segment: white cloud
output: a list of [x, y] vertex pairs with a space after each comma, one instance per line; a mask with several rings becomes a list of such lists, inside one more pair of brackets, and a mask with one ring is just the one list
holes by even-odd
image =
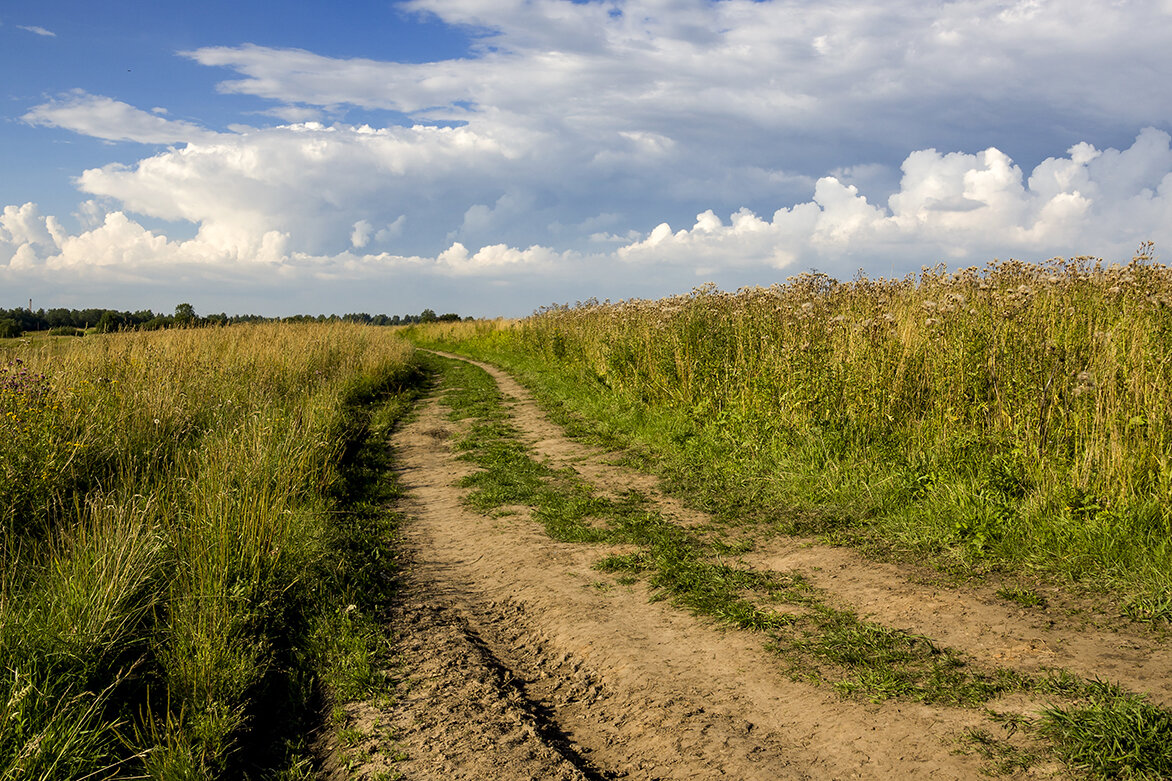
[[[286, 104], [327, 107], [349, 105], [490, 124], [524, 116], [525, 126], [599, 140], [622, 136], [646, 148], [669, 149], [679, 143], [715, 139], [733, 123], [740, 133], [828, 129], [869, 135], [866, 119], [914, 130], [926, 105], [963, 103], [970, 123], [982, 118], [972, 107], [994, 108], [990, 126], [1023, 106], [1060, 108], [1066, 113], [1136, 125], [1164, 120], [1172, 83], [1150, 75], [1172, 69], [1167, 7], [1156, 0], [1122, 3], [1094, 0], [1055, 3], [966, 0], [935, 4], [898, 0], [882, 3], [835, 3], [674, 0], [574, 3], [563, 0], [485, 3], [480, 0], [412, 0], [406, 7], [450, 23], [487, 30], [474, 57], [418, 64], [324, 57], [307, 51], [256, 46], [208, 47], [185, 53], [203, 65], [232, 68], [243, 77], [221, 82], [222, 91], [254, 95]], [[746, 149], [720, 149], [721, 158], [736, 158]]]
[[0, 214], [0, 242], [14, 245], [33, 244], [50, 246], [53, 242], [46, 220], [40, 213], [36, 203], [26, 203], [19, 207], [12, 205], [6, 206]]
[[404, 227], [407, 221], [407, 215], [403, 214], [398, 216], [395, 220], [389, 223], [375, 234], [375, 239], [380, 242], [386, 242], [396, 238], [402, 235]]
[[1124, 259], [1143, 240], [1154, 240], [1158, 245], [1172, 243], [1172, 150], [1168, 133], [1148, 128], [1141, 132], [1130, 149], [1100, 151], [1084, 143], [1070, 148], [1067, 157], [1047, 159], [1035, 168], [1028, 180], [1008, 156], [994, 148], [975, 154], [916, 151], [905, 160], [900, 191], [890, 197], [887, 210], [873, 205], [855, 188], [829, 176], [818, 181], [812, 201], [777, 210], [768, 220], [742, 208], [725, 223], [710, 210], [699, 215], [693, 228], [673, 232], [666, 222], [641, 239], [615, 251], [625, 262], [694, 265], [773, 266], [812, 264], [847, 275], [860, 259], [883, 268], [888, 261], [917, 265], [941, 261], [982, 263], [996, 256], [1041, 257], [1090, 254]]
[[264, 115], [271, 116], [288, 123], [294, 123], [317, 122], [323, 119], [323, 113], [320, 109], [298, 106], [282, 106], [259, 112]]
[[39, 26], [15, 25], [20, 29], [45, 37], [56, 37], [56, 33]]
[[[501, 245], [489, 245], [472, 252], [458, 242], [432, 258], [384, 253], [357, 255], [348, 250], [332, 255], [317, 255], [291, 249], [286, 235], [272, 230], [259, 237], [246, 238], [219, 227], [201, 230], [194, 239], [179, 242], [147, 229], [120, 211], [106, 213], [100, 225], [70, 236], [54, 217], [41, 215], [35, 203], [6, 207], [0, 215], [0, 275], [36, 271], [55, 275], [67, 270], [89, 276], [106, 274], [118, 278], [176, 277], [186, 274], [213, 274], [242, 279], [274, 274], [304, 280], [321, 277], [360, 279], [406, 270], [439, 277], [499, 276], [552, 268], [557, 261], [574, 257], [573, 253], [561, 253], [537, 245], [523, 250]], [[369, 239], [371, 226], [359, 224], [353, 230]]]
[[73, 91], [31, 109], [20, 118], [28, 124], [62, 128], [86, 135], [111, 141], [130, 141], [149, 144], [166, 144], [199, 141], [207, 142], [216, 139], [218, 134], [185, 121], [168, 120], [154, 113], [144, 111], [108, 97], [92, 95], [80, 90]]
[[[1149, 128], [1126, 150], [1100, 150], [1080, 142], [1065, 155], [1044, 160], [1028, 177], [1003, 153], [993, 147], [975, 154], [916, 151], [905, 159], [900, 189], [884, 207], [871, 203], [856, 187], [827, 176], [817, 181], [811, 200], [779, 209], [766, 218], [744, 208], [722, 220], [712, 209], [700, 213], [691, 227], [675, 231], [665, 222], [635, 239], [604, 234], [602, 240], [626, 240], [612, 252], [588, 256], [535, 244], [523, 249], [500, 243], [483, 244], [474, 250], [457, 241], [436, 254], [354, 253], [403, 229], [407, 216], [380, 223], [364, 219], [342, 225], [347, 240], [330, 252], [307, 252], [300, 232], [265, 227], [280, 221], [263, 211], [228, 219], [238, 202], [204, 219], [195, 238], [177, 242], [143, 227], [121, 211], [106, 212], [90, 201], [85, 211], [102, 222], [75, 235], [67, 234], [55, 218], [42, 215], [33, 203], [6, 207], [0, 215], [0, 274], [58, 274], [65, 270], [87, 277], [170, 278], [211, 271], [223, 278], [341, 279], [362, 280], [385, 278], [566, 279], [566, 298], [583, 286], [605, 284], [622, 269], [658, 268], [657, 275], [685, 289], [697, 275], [738, 269], [765, 271], [813, 265], [839, 275], [850, 275], [861, 264], [898, 264], [901, 271], [946, 259], [956, 264], [981, 264], [996, 256], [1041, 257], [1090, 254], [1123, 260], [1143, 240], [1172, 244], [1172, 136]], [[251, 161], [254, 174], [266, 170], [259, 160], [237, 148], [231, 157]], [[337, 151], [308, 146], [323, 161], [339, 161]], [[605, 212], [587, 223], [602, 224], [611, 220]]]
[[247, 254], [254, 238], [274, 230], [288, 235], [300, 251], [329, 254], [353, 243], [355, 223], [387, 226], [358, 236], [386, 241], [402, 232], [408, 215], [420, 215], [420, 208], [435, 210], [432, 221], [450, 219], [451, 202], [459, 198], [474, 202], [496, 188], [514, 152], [506, 143], [462, 128], [411, 127], [372, 128], [308, 123], [219, 135], [211, 142], [191, 142], [185, 148], [167, 150], [131, 166], [113, 165], [85, 171], [78, 179], [79, 188], [88, 194], [114, 199], [130, 211], [172, 221], [181, 220], [199, 224], [202, 233], [216, 230], [221, 245], [236, 244], [241, 255]]
[[[200, 48], [184, 55], [205, 66], [229, 69], [219, 91], [258, 98], [224, 133], [77, 90], [28, 110], [23, 120], [107, 139], [176, 146], [131, 164], [91, 168], [76, 180], [88, 199], [77, 215], [95, 259], [125, 253], [142, 269], [214, 268], [220, 273], [349, 276], [388, 274], [552, 278], [570, 268], [584, 280], [655, 264], [666, 280], [715, 269], [743, 270], [742, 279], [805, 263], [849, 274], [859, 265], [914, 267], [943, 258], [978, 261], [1013, 254], [1127, 254], [1145, 237], [1167, 243], [1172, 156], [1166, 132], [1149, 127], [1129, 148], [1101, 149], [1147, 125], [1166, 126], [1172, 83], [1150, 75], [1172, 71], [1172, 17], [1167, 0], [951, 0], [947, 3], [813, 3], [806, 0], [500, 0], [412, 0], [401, 7], [448, 24], [471, 26], [472, 49], [457, 59], [420, 63], [329, 57], [309, 51], [247, 45]], [[21, 206], [0, 234], [0, 263], [29, 268], [84, 261], [50, 232], [49, 221]], [[194, 225], [194, 239], [178, 242], [142, 227], [143, 216]], [[368, 121], [389, 110], [396, 125], [381, 128], [342, 121], [357, 108]], [[145, 257], [153, 247], [162, 259], [156, 268]]]
[[[1164, 107], [1172, 103], [1172, 80], [1153, 79], [1150, 74], [1172, 71], [1172, 18], [1156, 0], [1072, 0], [1066, 4], [1011, 0], [963, 0], [927, 5], [909, 0], [874, 3], [810, 3], [803, 0], [611, 0], [576, 4], [567, 0], [410, 0], [404, 8], [449, 24], [470, 26], [476, 37], [466, 56], [421, 64], [329, 56], [305, 50], [248, 45], [204, 47], [183, 54], [206, 66], [230, 69], [219, 90], [273, 102], [267, 113], [288, 120], [344, 115], [347, 109], [396, 111], [423, 125], [456, 123], [470, 136], [497, 145], [504, 160], [493, 154], [465, 158], [470, 190], [448, 187], [450, 172], [439, 170], [429, 197], [441, 197], [449, 218], [419, 213], [421, 204], [393, 203], [394, 213], [360, 211], [348, 217], [377, 223], [410, 212], [409, 240], [430, 235], [434, 244], [412, 249], [434, 253], [436, 241], [550, 243], [584, 250], [590, 243], [709, 208], [726, 215], [745, 205], [759, 212], [803, 198], [828, 172], [881, 204], [900, 181], [895, 164], [913, 149], [1014, 149], [1015, 132], [1030, 147], [1018, 153], [1035, 162], [1047, 151], [1034, 139], [1058, 136], [1067, 147], [1071, 128], [1110, 129], [1116, 134], [1168, 121]], [[612, 227], [571, 230], [602, 209], [622, 216]], [[939, 192], [931, 208], [955, 214], [974, 205]], [[527, 205], [524, 211], [502, 210], [498, 201], [505, 195]], [[405, 143], [426, 151], [434, 140], [421, 135]], [[1001, 209], [1014, 209], [1012, 193], [1002, 193]], [[905, 198], [927, 197], [935, 184], [923, 181], [923, 192]], [[1013, 171], [973, 174], [988, 179]]]
[[351, 238], [351, 242], [352, 246], [358, 249], [364, 248], [369, 242], [371, 237], [373, 226], [367, 220], [360, 220], [354, 223]]

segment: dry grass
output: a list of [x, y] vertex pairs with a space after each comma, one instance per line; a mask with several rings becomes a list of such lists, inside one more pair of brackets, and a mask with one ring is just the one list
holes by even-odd
[[218, 774], [228, 765], [259, 698], [276, 696], [312, 620], [308, 579], [323, 554], [322, 546], [354, 398], [380, 388], [411, 361], [411, 347], [385, 330], [338, 324], [241, 326], [0, 343], [0, 569], [5, 575], [0, 587], [0, 708], [9, 715], [0, 726], [0, 777], [47, 778], [116, 774], [138, 767], [156, 777]]

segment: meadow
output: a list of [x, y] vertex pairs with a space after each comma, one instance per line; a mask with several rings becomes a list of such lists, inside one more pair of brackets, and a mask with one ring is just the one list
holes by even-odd
[[346, 324], [310, 325], [275, 324], [0, 341], [0, 779], [274, 777], [309, 778], [311, 764], [304, 738], [334, 689], [345, 698], [371, 682], [374, 602], [390, 587], [393, 520], [379, 503], [388, 492], [362, 455], [406, 409], [421, 378], [408, 345], [388, 330]]
[[769, 288], [746, 288], [731, 294], [707, 285], [685, 295], [654, 301], [588, 302], [546, 308], [523, 320], [416, 326], [407, 333], [419, 345], [451, 349], [505, 365], [526, 382], [577, 432], [623, 447], [695, 503], [732, 524], [763, 524], [770, 530], [856, 544], [885, 556], [931, 561], [943, 569], [966, 574], [997, 572], [1028, 584], [1037, 576], [1103, 594], [1134, 620], [1166, 623], [1172, 613], [1172, 272], [1154, 261], [1146, 245], [1130, 264], [1108, 267], [1084, 257], [1032, 265], [1011, 260], [951, 273], [939, 267], [903, 279], [838, 281], [810, 272]]
[[[837, 281], [811, 272], [772, 287], [723, 292], [709, 285], [675, 298], [553, 306], [518, 321], [439, 322], [393, 330], [348, 323], [265, 324], [0, 340], [0, 779], [113, 778], [311, 778], [318, 767], [307, 741], [331, 705], [376, 696], [385, 683], [386, 611], [395, 591], [397, 516], [388, 509], [397, 491], [385, 438], [440, 369], [410, 345], [448, 349], [501, 364], [529, 386], [570, 432], [617, 449], [716, 520], [738, 545], [784, 533], [855, 545], [881, 558], [928, 562], [957, 579], [992, 577], [1002, 597], [1029, 606], [1056, 583], [1122, 616], [1166, 631], [1172, 610], [1172, 274], [1145, 248], [1129, 265], [1108, 267], [1084, 258], [1029, 264], [1012, 261], [954, 272], [936, 268], [906, 279]], [[485, 445], [482, 481], [527, 489], [553, 537], [600, 534], [567, 526], [577, 505], [557, 492], [554, 477], [494, 440]], [[702, 566], [683, 567], [699, 544], [682, 532], [649, 541], [666, 552], [653, 582], [696, 611], [724, 614], [705, 589], [686, 587]], [[756, 582], [730, 581], [729, 606]], [[616, 528], [643, 514], [615, 505]], [[619, 557], [607, 565], [623, 572], [647, 562]]]

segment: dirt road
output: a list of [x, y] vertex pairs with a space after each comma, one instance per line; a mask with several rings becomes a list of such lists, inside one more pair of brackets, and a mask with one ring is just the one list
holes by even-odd
[[[432, 398], [414, 421], [396, 433], [393, 445], [408, 495], [405, 552], [410, 561], [402, 614], [394, 621], [394, 644], [406, 667], [396, 672], [396, 694], [388, 703], [351, 706], [355, 722], [373, 737], [351, 769], [360, 775], [424, 779], [731, 779], [976, 778], [987, 765], [978, 755], [958, 751], [965, 729], [989, 726], [981, 709], [941, 707], [891, 700], [876, 704], [842, 697], [830, 688], [789, 679], [759, 633], [725, 629], [661, 601], [653, 602], [643, 584], [622, 585], [592, 568], [611, 546], [555, 542], [520, 508], [512, 515], [489, 518], [465, 508], [457, 481], [475, 467], [457, 459], [450, 445], [461, 433]], [[1106, 675], [1167, 703], [1172, 697], [1166, 672], [1172, 665], [1168, 650], [1149, 638], [1094, 631], [1072, 638], [1043, 613], [1027, 613], [990, 596], [922, 585], [914, 573], [870, 562], [849, 551], [789, 540], [741, 557], [757, 569], [800, 570], [835, 599], [879, 622], [931, 636], [980, 660], [1023, 669], [1063, 666], [1085, 675]], [[606, 456], [567, 439], [511, 377], [485, 365], [508, 398], [513, 421], [541, 457], [557, 467], [567, 466], [604, 491], [637, 487], [661, 503], [664, 514], [684, 525], [705, 519], [657, 491], [654, 478], [609, 464]], [[1056, 762], [1038, 762], [1016, 778], [1067, 777]], [[1024, 700], [999, 706], [1029, 710], [1039, 703]]]

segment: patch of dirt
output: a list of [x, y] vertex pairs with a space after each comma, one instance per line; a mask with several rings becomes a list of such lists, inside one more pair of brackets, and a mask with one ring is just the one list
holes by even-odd
[[556, 468], [569, 468], [596, 487], [602, 494], [616, 497], [632, 490], [649, 497], [666, 519], [685, 527], [697, 526], [711, 522], [711, 517], [686, 505], [678, 499], [663, 492], [657, 477], [612, 463], [613, 454], [570, 440], [561, 427], [549, 419], [527, 390], [508, 374], [492, 365], [448, 353], [438, 352], [441, 356], [466, 361], [490, 373], [506, 400], [515, 424], [533, 448], [536, 456], [547, 461]]
[[966, 653], [981, 662], [1033, 673], [1046, 668], [1064, 668], [1085, 678], [1104, 678], [1149, 695], [1153, 702], [1172, 706], [1172, 650], [1157, 638], [1130, 632], [1072, 627], [1060, 609], [1024, 608], [996, 597], [991, 590], [953, 588], [923, 584], [908, 567], [871, 561], [853, 550], [775, 538], [738, 558], [755, 569], [802, 573], [814, 585], [831, 594], [839, 602], [875, 622], [925, 636]]

